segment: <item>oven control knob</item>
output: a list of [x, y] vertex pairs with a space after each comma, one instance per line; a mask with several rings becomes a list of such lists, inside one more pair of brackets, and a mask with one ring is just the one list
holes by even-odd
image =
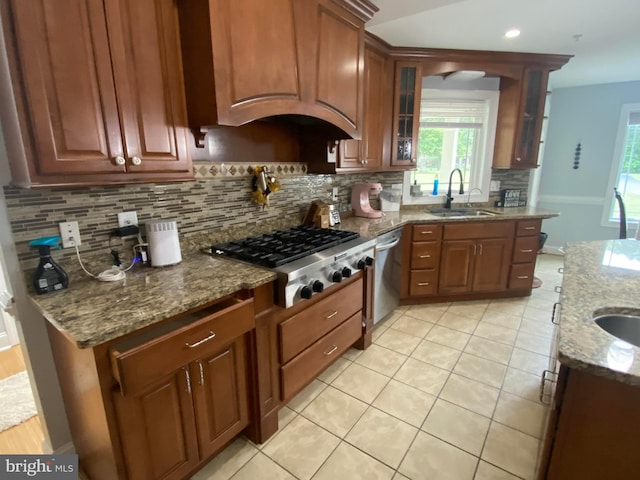
[[346, 267], [344, 267], [341, 272], [343, 278], [348, 278], [350, 277], [352, 272], [350, 268]]
[[334, 271], [331, 275], [330, 278], [331, 281], [335, 283], [338, 283], [342, 281], [343, 277], [342, 273], [338, 271]]
[[300, 293], [300, 297], [304, 299], [311, 299], [313, 293], [312, 289], [308, 286], [305, 286], [301, 288]]
[[369, 266], [372, 266], [375, 260], [371, 257], [367, 256], [358, 261], [357, 266], [358, 269], [363, 270]]
[[317, 280], [316, 280], [311, 283], [311, 287], [313, 292], [318, 293], [322, 292], [324, 288], [324, 285], [321, 281]]

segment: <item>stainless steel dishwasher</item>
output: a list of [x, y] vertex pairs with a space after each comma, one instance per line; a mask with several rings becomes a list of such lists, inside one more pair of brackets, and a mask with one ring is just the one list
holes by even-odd
[[376, 241], [376, 255], [374, 289], [374, 312], [373, 319], [375, 324], [391, 313], [399, 305], [399, 292], [401, 277], [401, 250], [402, 228], [399, 228], [379, 236]]

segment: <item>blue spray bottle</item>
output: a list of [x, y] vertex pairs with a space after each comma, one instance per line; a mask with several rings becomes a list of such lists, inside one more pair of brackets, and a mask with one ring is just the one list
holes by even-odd
[[432, 194], [433, 196], [437, 196], [438, 194], [438, 189], [439, 183], [438, 176], [436, 173], [436, 175], [433, 182], [433, 189]]
[[68, 287], [68, 277], [66, 273], [58, 264], [53, 261], [50, 252], [50, 247], [61, 248], [59, 245], [61, 241], [60, 236], [52, 236], [48, 237], [43, 237], [30, 241], [28, 246], [38, 248], [40, 256], [40, 261], [32, 280], [33, 287], [36, 293], [43, 294], [54, 291], [61, 290]]

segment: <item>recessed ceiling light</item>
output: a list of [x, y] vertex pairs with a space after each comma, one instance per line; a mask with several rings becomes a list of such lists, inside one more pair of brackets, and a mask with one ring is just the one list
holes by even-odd
[[515, 28], [514, 28], [505, 32], [504, 36], [507, 38], [514, 38], [519, 36], [521, 32], [520, 31], [519, 29]]

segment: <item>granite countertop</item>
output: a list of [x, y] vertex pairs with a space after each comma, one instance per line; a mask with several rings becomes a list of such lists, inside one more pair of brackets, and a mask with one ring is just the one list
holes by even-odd
[[640, 242], [635, 240], [611, 240], [607, 241], [573, 243], [567, 246], [561, 296], [560, 332], [558, 346], [558, 358], [562, 364], [640, 387], [640, 349], [620, 340], [602, 329], [593, 321], [594, 314], [611, 313], [628, 313], [640, 316]]
[[338, 228], [357, 232], [363, 236], [374, 237], [380, 235], [409, 223], [426, 223], [495, 221], [525, 219], [530, 218], [551, 218], [560, 215], [556, 211], [528, 206], [524, 207], [510, 208], [480, 207], [483, 210], [495, 213], [495, 215], [472, 217], [441, 217], [427, 213], [428, 206], [424, 205], [419, 207], [415, 206], [404, 208], [397, 212], [384, 212], [384, 217], [377, 219], [373, 219], [351, 216], [343, 219]]
[[[90, 279], [78, 271], [69, 271], [70, 285], [68, 289], [45, 295], [31, 295], [35, 304], [45, 317], [80, 348], [90, 348], [195, 308], [201, 307], [222, 297], [244, 289], [252, 289], [276, 279], [276, 274], [268, 270], [227, 259], [211, 257], [200, 252], [201, 247], [248, 236], [245, 229], [236, 228], [196, 235], [180, 240], [183, 257], [181, 264], [164, 268], [136, 267], [127, 273], [126, 280], [114, 282], [101, 282]], [[399, 212], [388, 212], [380, 219], [345, 217], [338, 228], [357, 232], [366, 237], [374, 237], [409, 223], [424, 222], [494, 221], [508, 219], [557, 217], [557, 212], [529, 207], [517, 208], [483, 208], [495, 212], [495, 216], [442, 218], [429, 214], [424, 206], [404, 209]], [[250, 236], [293, 226], [287, 223], [277, 224], [254, 227]], [[89, 270], [97, 272], [108, 268], [103, 264]]]
[[267, 270], [234, 261], [198, 253], [184, 255], [182, 262], [174, 266], [155, 268], [143, 266], [134, 268], [128, 272], [124, 280], [112, 282], [99, 282], [86, 277], [70, 278], [69, 289], [45, 295], [32, 295], [34, 303], [44, 316], [80, 348], [89, 348], [198, 307], [203, 306], [225, 296], [244, 289], [251, 289], [276, 279], [276, 274]]

